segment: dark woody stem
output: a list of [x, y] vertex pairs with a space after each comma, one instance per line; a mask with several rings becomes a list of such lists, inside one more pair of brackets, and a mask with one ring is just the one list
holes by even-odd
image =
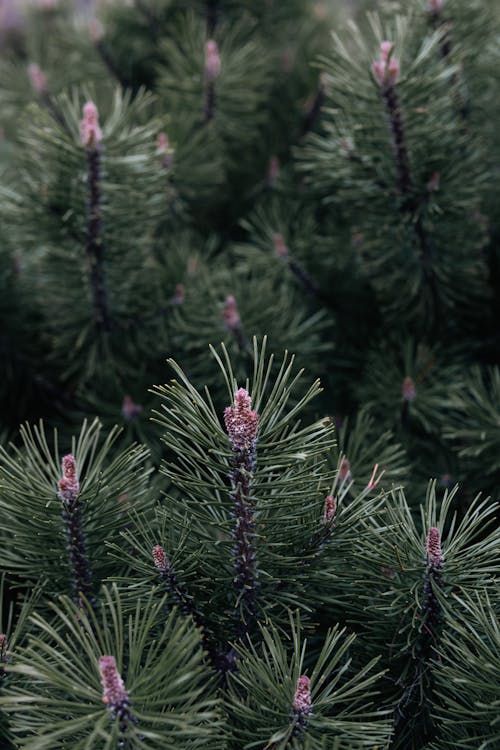
[[236, 326], [232, 331], [237, 343], [239, 349], [242, 353], [253, 357], [253, 350], [248, 339], [240, 326]]
[[234, 581], [236, 588], [241, 615], [237, 628], [237, 636], [243, 640], [251, 631], [255, 622], [257, 611], [256, 593], [257, 587], [257, 577], [255, 563], [255, 552], [254, 548], [255, 528], [254, 502], [251, 497], [251, 479], [255, 464], [256, 453], [254, 444], [247, 449], [239, 449], [233, 448], [233, 455], [231, 459], [231, 496], [233, 503], [233, 516], [235, 520], [235, 524], [232, 535], [234, 543], [233, 550], [235, 576]]
[[325, 92], [322, 86], [320, 85], [313, 102], [310, 108], [307, 112], [302, 123], [301, 134], [302, 138], [314, 128], [320, 116], [322, 107], [325, 101]]
[[443, 585], [441, 571], [442, 565], [438, 565], [431, 563], [426, 571], [424, 575], [424, 579], [422, 611], [423, 620], [422, 643], [422, 656], [427, 661], [433, 655], [436, 641], [439, 636], [439, 630], [441, 623], [441, 606], [436, 595], [435, 588], [442, 588]]
[[213, 80], [208, 80], [206, 83], [205, 106], [204, 107], [204, 122], [206, 123], [213, 119], [215, 112], [216, 95], [215, 94], [215, 85]]
[[207, 34], [208, 38], [213, 37], [215, 29], [217, 24], [218, 16], [218, 0], [207, 0], [206, 16], [207, 18]]
[[93, 605], [95, 601], [92, 592], [92, 580], [83, 527], [83, 519], [82, 508], [78, 495], [76, 498], [63, 502], [62, 516], [65, 527], [65, 532], [69, 562], [72, 580], [73, 598], [76, 604], [80, 604], [82, 595]]
[[88, 189], [88, 204], [87, 227], [86, 249], [89, 266], [90, 283], [92, 292], [95, 320], [98, 328], [105, 331], [111, 331], [111, 321], [104, 275], [104, 249], [102, 241], [102, 208], [101, 185], [101, 153], [99, 147], [92, 146], [86, 151], [88, 171], [87, 185]]
[[200, 629], [202, 645], [210, 659], [216, 671], [224, 671], [224, 657], [219, 654], [207, 630], [205, 621], [203, 616], [199, 611], [188, 593], [186, 588], [180, 583], [178, 578], [169, 565], [169, 568], [160, 570], [160, 577], [166, 589], [172, 596], [183, 614], [191, 617], [195, 625]]
[[393, 85], [389, 85], [384, 88], [382, 94], [389, 118], [398, 174], [398, 189], [403, 198], [407, 197], [411, 193], [412, 185], [412, 180], [410, 170], [409, 160], [399, 98]]
[[96, 49], [109, 71], [119, 84], [124, 88], [129, 88], [131, 84], [130, 80], [124, 74], [111, 55], [107, 45], [101, 40], [97, 40], [95, 44]]
[[389, 119], [397, 171], [397, 186], [402, 199], [402, 210], [417, 214], [413, 225], [420, 251], [423, 273], [428, 285], [431, 295], [434, 321], [436, 325], [439, 315], [439, 299], [435, 275], [432, 265], [432, 244], [424, 226], [417, 202], [413, 193], [413, 183], [407, 146], [405, 131], [398, 94], [394, 85], [386, 85], [381, 92]]
[[[403, 695], [397, 707], [395, 727], [397, 737], [405, 732], [419, 717], [426, 717], [429, 734], [433, 732], [432, 711], [432, 662], [436, 655], [436, 648], [439, 640], [442, 621], [441, 607], [435, 592], [435, 586], [441, 588], [443, 584], [441, 573], [442, 564], [429, 563], [424, 574], [423, 597], [421, 612], [422, 629], [416, 641], [412, 655], [412, 668], [405, 682]], [[423, 702], [420, 696], [423, 680], [427, 683]]]

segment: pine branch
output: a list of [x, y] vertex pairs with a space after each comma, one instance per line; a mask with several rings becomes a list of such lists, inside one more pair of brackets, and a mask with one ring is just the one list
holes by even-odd
[[88, 207], [87, 220], [87, 231], [86, 250], [89, 266], [90, 285], [92, 290], [95, 319], [97, 327], [107, 332], [111, 331], [112, 323], [105, 280], [104, 261], [104, 249], [102, 233], [102, 199], [100, 182], [101, 178], [101, 151], [99, 146], [88, 148], [86, 152], [87, 164]]

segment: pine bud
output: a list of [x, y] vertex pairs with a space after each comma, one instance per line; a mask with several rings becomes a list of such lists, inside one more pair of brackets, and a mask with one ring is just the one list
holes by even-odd
[[296, 712], [303, 715], [309, 715], [311, 712], [311, 703], [310, 680], [307, 676], [303, 675], [298, 678], [293, 703], [293, 707]]
[[142, 406], [135, 403], [129, 395], [125, 395], [123, 399], [122, 407], [121, 412], [124, 419], [130, 422], [138, 416], [142, 411]]
[[185, 288], [182, 283], [178, 283], [175, 287], [175, 292], [171, 299], [171, 303], [174, 305], [180, 305], [184, 303], [185, 297]]
[[42, 71], [39, 65], [35, 63], [28, 64], [28, 74], [32, 88], [38, 94], [42, 94], [46, 92], [47, 88], [47, 78], [46, 74]]
[[413, 380], [410, 376], [406, 376], [403, 382], [402, 389], [402, 396], [404, 401], [410, 402], [414, 400], [416, 396], [416, 388]]
[[96, 45], [103, 39], [104, 35], [104, 28], [102, 23], [95, 16], [88, 21], [88, 30], [90, 38]]
[[80, 133], [82, 145], [92, 147], [98, 146], [102, 139], [102, 132], [99, 125], [98, 118], [98, 111], [96, 106], [92, 101], [88, 101], [83, 108], [83, 116], [80, 122]]
[[267, 180], [268, 186], [273, 187], [279, 177], [280, 171], [280, 164], [277, 156], [272, 156], [269, 161]]
[[385, 472], [385, 470], [381, 471], [378, 477], [377, 476], [378, 469], [379, 467], [378, 463], [376, 463], [372, 472], [371, 477], [366, 487], [367, 491], [376, 488]]
[[340, 482], [349, 481], [352, 479], [350, 468], [350, 463], [347, 457], [344, 457], [341, 462], [338, 478], [339, 477]]
[[325, 500], [324, 504], [323, 521], [324, 525], [332, 522], [335, 516], [336, 512], [336, 501], [333, 495], [328, 495]]
[[429, 192], [438, 192], [440, 185], [440, 172], [435, 171], [428, 182], [426, 187]]
[[219, 75], [221, 67], [221, 63], [218, 46], [215, 40], [207, 40], [205, 48], [205, 77], [209, 82], [213, 82]]
[[168, 135], [164, 132], [160, 132], [157, 137], [157, 150], [158, 154], [163, 155], [167, 153], [169, 148], [169, 140]]
[[170, 568], [170, 564], [168, 558], [164, 549], [161, 545], [156, 545], [152, 550], [152, 554], [155, 567], [162, 573], [167, 573]]
[[251, 399], [246, 389], [240, 388], [236, 393], [234, 399], [234, 405], [226, 408], [224, 412], [224, 418], [227, 431], [233, 447], [239, 450], [248, 450], [256, 440], [258, 428], [259, 417], [256, 411], [251, 410]]
[[156, 150], [157, 155], [161, 157], [161, 162], [164, 167], [170, 167], [172, 163], [173, 159], [173, 155], [168, 136], [165, 132], [158, 133], [156, 144], [157, 149]]
[[444, 5], [444, 0], [428, 0], [428, 7], [430, 12], [436, 14], [436, 15], [440, 13], [441, 12]]
[[283, 239], [283, 236], [279, 233], [275, 233], [274, 238], [274, 248], [277, 255], [281, 258], [285, 258], [288, 256], [289, 252], [288, 248]]
[[391, 54], [393, 47], [393, 43], [389, 41], [383, 41], [380, 47], [380, 59], [375, 61], [372, 67], [373, 73], [377, 82], [381, 87], [388, 88], [396, 84], [399, 77], [400, 68], [399, 63]]
[[431, 527], [429, 530], [426, 541], [426, 550], [429, 562], [432, 567], [438, 568], [442, 566], [443, 560], [441, 545], [441, 539], [439, 530], [435, 527]]
[[59, 481], [58, 486], [59, 488], [58, 497], [62, 500], [69, 504], [73, 502], [79, 494], [80, 488], [79, 482], [77, 476], [77, 470], [75, 458], [71, 453], [62, 458], [62, 477]]
[[104, 655], [99, 658], [99, 668], [103, 690], [102, 700], [109, 708], [115, 711], [123, 707], [128, 701], [128, 694], [125, 689], [123, 681], [117, 669], [114, 656]]
[[233, 295], [228, 295], [226, 300], [222, 314], [223, 319], [227, 329], [233, 332], [239, 329], [241, 324], [241, 320], [235, 298]]
[[2, 662], [6, 661], [6, 655], [8, 647], [8, 642], [6, 634], [0, 633], [0, 661]]

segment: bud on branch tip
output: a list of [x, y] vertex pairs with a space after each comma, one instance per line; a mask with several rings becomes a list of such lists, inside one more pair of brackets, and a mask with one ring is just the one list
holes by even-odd
[[120, 708], [128, 698], [128, 694], [125, 689], [123, 681], [117, 669], [114, 656], [104, 655], [99, 658], [99, 668], [103, 690], [102, 700], [109, 708], [114, 709]]
[[293, 703], [293, 707], [296, 712], [303, 715], [307, 715], [311, 713], [311, 699], [310, 680], [307, 676], [303, 675], [298, 678]]
[[399, 78], [400, 68], [398, 60], [391, 55], [394, 46], [392, 42], [388, 41], [383, 41], [380, 46], [380, 58], [373, 63], [372, 68], [373, 73], [378, 85], [384, 88], [389, 88], [396, 84]]
[[83, 116], [80, 122], [80, 133], [82, 145], [89, 147], [94, 147], [98, 146], [102, 139], [102, 132], [99, 125], [98, 118], [98, 111], [96, 106], [92, 101], [88, 101], [83, 108]]
[[439, 567], [443, 564], [443, 559], [441, 545], [441, 539], [439, 530], [435, 527], [431, 527], [429, 530], [426, 541], [426, 550], [429, 562], [434, 567]]
[[233, 406], [226, 407], [224, 414], [224, 418], [227, 432], [234, 448], [238, 450], [248, 450], [256, 440], [258, 428], [259, 418], [257, 412], [251, 409], [251, 398], [246, 389], [240, 388], [235, 394]]
[[68, 503], [73, 502], [79, 494], [80, 488], [79, 482], [77, 476], [77, 470], [75, 458], [71, 453], [62, 458], [62, 477], [59, 481], [58, 486], [59, 487], [58, 496], [60, 499]]

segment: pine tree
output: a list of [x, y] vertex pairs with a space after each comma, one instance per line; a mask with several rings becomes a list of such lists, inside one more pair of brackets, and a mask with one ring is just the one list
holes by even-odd
[[0, 629], [0, 738], [10, 748], [170, 747], [435, 750], [497, 747], [498, 494], [500, 437], [498, 184], [500, 149], [497, 124], [500, 11], [495, 0], [419, 0], [348, 4], [306, 0], [153, 0], [77, 2], [29, 0], [0, 6], [1, 196], [0, 301], [0, 564], [3, 575]]

